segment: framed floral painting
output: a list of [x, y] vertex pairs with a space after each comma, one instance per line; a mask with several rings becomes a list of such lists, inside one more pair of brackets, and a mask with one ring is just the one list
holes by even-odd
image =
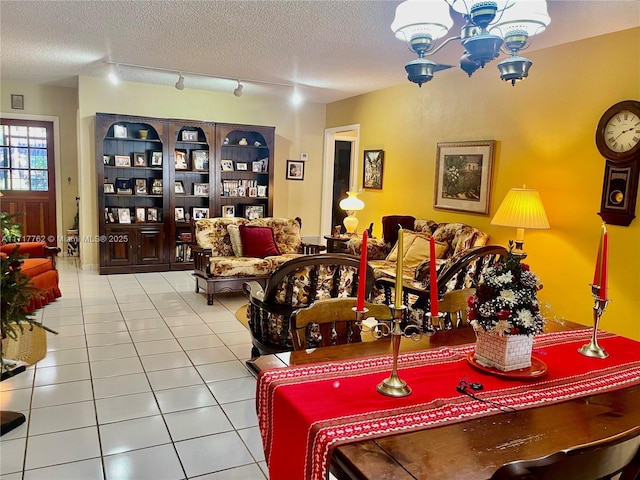
[[492, 178], [492, 169], [495, 146], [495, 140], [463, 142], [442, 142], [437, 144], [434, 204], [434, 209], [448, 210], [488, 215], [489, 209]]
[[374, 189], [382, 189], [383, 168], [384, 156], [384, 150], [365, 150], [363, 162], [364, 162], [363, 173], [363, 188]]

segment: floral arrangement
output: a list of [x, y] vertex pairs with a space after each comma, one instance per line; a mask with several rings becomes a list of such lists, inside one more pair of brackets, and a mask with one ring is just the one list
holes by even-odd
[[468, 301], [468, 317], [474, 329], [497, 333], [501, 335], [513, 335], [520, 334], [532, 336], [541, 332], [544, 325], [544, 320], [540, 313], [537, 297], [537, 291], [541, 289], [542, 285], [537, 275], [530, 271], [529, 265], [521, 263], [522, 257], [513, 254], [513, 246], [510, 241], [508, 254], [504, 262], [488, 267], [477, 288], [475, 295], [470, 297]]

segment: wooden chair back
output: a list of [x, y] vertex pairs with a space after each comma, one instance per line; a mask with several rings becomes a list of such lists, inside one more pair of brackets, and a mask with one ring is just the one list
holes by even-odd
[[[356, 306], [356, 299], [351, 297], [333, 298], [318, 300], [307, 307], [295, 310], [291, 315], [292, 335], [294, 350], [359, 342], [362, 341], [361, 327], [356, 324], [354, 307]], [[368, 310], [366, 317], [374, 317], [380, 321], [388, 321], [392, 319], [391, 309], [386, 305], [365, 302], [365, 306]], [[370, 335], [374, 338], [369, 332], [362, 335]]]
[[601, 440], [555, 453], [545, 457], [533, 460], [512, 462], [504, 465], [496, 471], [490, 480], [605, 480], [615, 478], [621, 480], [630, 480], [640, 478], [640, 425], [630, 430]]
[[446, 293], [441, 301], [439, 301], [439, 311], [445, 315], [439, 318], [439, 323], [433, 326], [437, 329], [447, 329], [464, 327], [468, 327], [467, 305], [467, 301], [469, 297], [475, 294], [475, 288], [464, 288], [466, 289], [454, 290]]

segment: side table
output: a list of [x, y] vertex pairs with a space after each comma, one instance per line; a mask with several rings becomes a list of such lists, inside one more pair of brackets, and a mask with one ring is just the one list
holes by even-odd
[[324, 238], [327, 243], [327, 253], [348, 253], [347, 248], [347, 243], [352, 237], [348, 235], [341, 235], [336, 237], [329, 235], [325, 235]]

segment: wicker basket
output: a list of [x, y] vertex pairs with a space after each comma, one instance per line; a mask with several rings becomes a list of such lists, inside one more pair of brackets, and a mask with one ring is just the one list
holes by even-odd
[[488, 365], [502, 371], [509, 371], [531, 367], [531, 358], [533, 337], [525, 335], [506, 335], [502, 336], [490, 332], [478, 331], [476, 345], [475, 358], [479, 363]]
[[46, 331], [41, 327], [34, 325], [33, 326], [25, 325], [23, 332], [19, 332], [16, 340], [9, 338], [2, 339], [2, 358], [7, 359], [24, 362], [31, 366], [45, 357], [47, 352]]

